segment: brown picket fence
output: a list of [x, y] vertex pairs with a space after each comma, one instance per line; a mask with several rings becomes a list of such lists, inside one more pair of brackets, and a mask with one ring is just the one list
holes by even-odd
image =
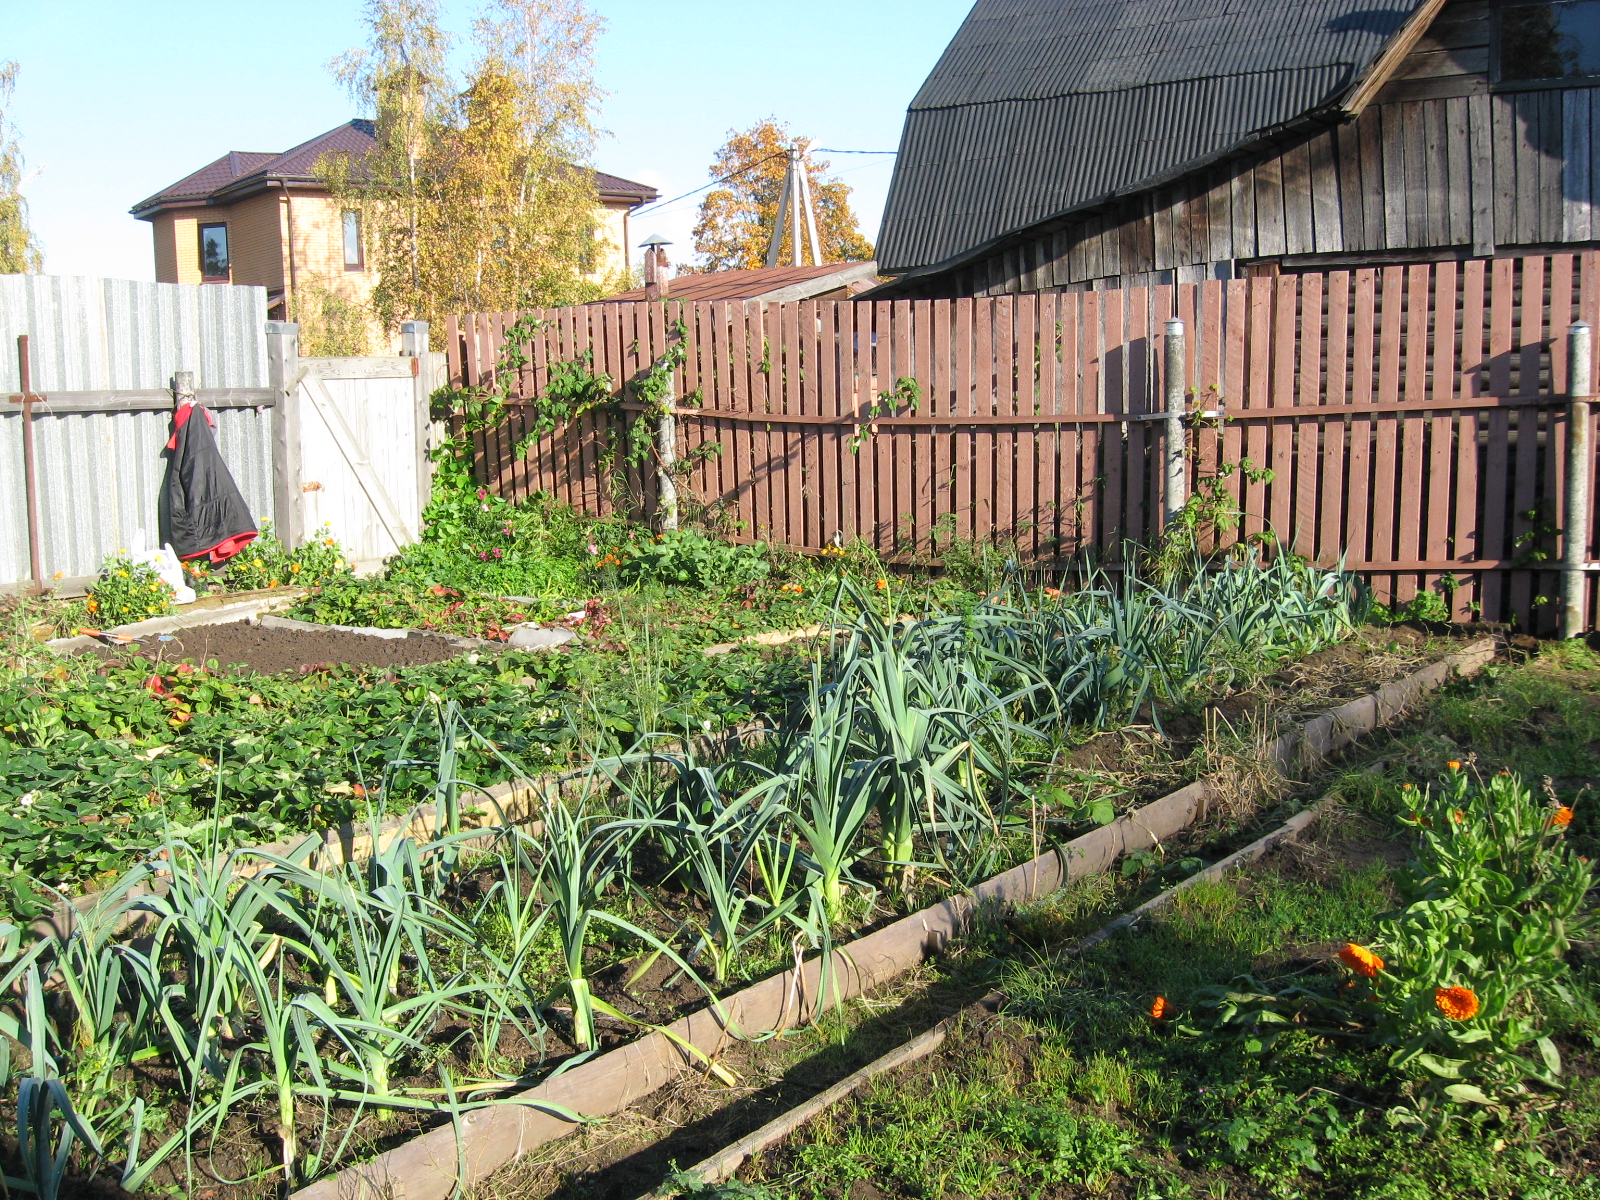
[[[694, 460], [684, 488], [743, 536], [813, 552], [859, 536], [891, 560], [937, 562], [951, 538], [1002, 542], [1032, 571], [1057, 574], [1088, 556], [1115, 567], [1126, 541], [1148, 542], [1160, 532], [1161, 489], [1162, 327], [1171, 316], [1185, 321], [1190, 410], [1214, 415], [1191, 420], [1191, 485], [1243, 461], [1272, 474], [1257, 481], [1236, 470], [1223, 481], [1245, 515], [1231, 539], [1273, 536], [1300, 556], [1361, 571], [1381, 600], [1406, 602], [1424, 588], [1446, 595], [1457, 619], [1513, 620], [1542, 629], [1554, 621], [1566, 436], [1567, 328], [1600, 317], [1600, 253], [1588, 251], [1368, 268], [1119, 290], [947, 300], [592, 304], [542, 312], [520, 371], [505, 371], [505, 338], [520, 313], [481, 314], [449, 321], [445, 339], [453, 385], [472, 388], [500, 382], [512, 399], [497, 427], [475, 434], [479, 480], [510, 499], [548, 492], [589, 513], [652, 511], [654, 474], [607, 457], [631, 412], [629, 387], [684, 329], [686, 361], [676, 373], [681, 450]], [[551, 367], [577, 361], [608, 378], [617, 403], [525, 446]]]

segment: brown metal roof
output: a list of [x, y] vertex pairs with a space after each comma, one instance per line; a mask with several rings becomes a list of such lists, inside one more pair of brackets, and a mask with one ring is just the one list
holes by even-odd
[[[812, 295], [848, 286], [864, 277], [870, 281], [875, 278], [875, 266], [870, 263], [851, 262], [795, 267], [781, 267], [681, 275], [670, 280], [667, 299], [693, 301], [746, 300], [769, 299], [775, 292], [790, 291]], [[606, 303], [649, 299], [644, 288], [640, 288], [606, 298]], [[798, 294], [787, 298], [802, 299], [806, 296]]]
[[[137, 217], [149, 219], [164, 208], [231, 203], [281, 183], [313, 187], [322, 183], [316, 172], [318, 162], [328, 154], [346, 153], [358, 160], [371, 150], [375, 139], [375, 123], [358, 117], [282, 153], [231, 152], [134, 206], [130, 211]], [[658, 192], [650, 186], [596, 171], [594, 176], [601, 199], [645, 203], [658, 198]]]

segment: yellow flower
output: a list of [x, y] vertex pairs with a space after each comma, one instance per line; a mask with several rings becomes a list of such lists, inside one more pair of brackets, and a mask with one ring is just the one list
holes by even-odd
[[1462, 1021], [1469, 1020], [1480, 1011], [1480, 1003], [1478, 998], [1470, 988], [1456, 986], [1445, 988], [1436, 988], [1434, 995], [1435, 1004], [1441, 1013], [1450, 1019]]
[[146, 610], [147, 613], [154, 613], [158, 611], [158, 606], [148, 606]]
[[291, 565], [290, 570], [292, 574], [296, 574], [300, 573], [302, 569], [301, 564], [295, 563]]
[[1355, 973], [1367, 978], [1374, 978], [1385, 965], [1384, 960], [1379, 955], [1367, 948], [1354, 943], [1347, 943], [1338, 955], [1342, 962]]
[[124, 578], [128, 578], [130, 577], [128, 572], [124, 570], [120, 570], [116, 572], [117, 577]]

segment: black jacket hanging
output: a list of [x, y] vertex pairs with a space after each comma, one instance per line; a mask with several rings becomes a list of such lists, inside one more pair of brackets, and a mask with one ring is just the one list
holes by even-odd
[[[194, 559], [207, 554], [214, 565], [241, 551], [258, 533], [253, 518], [218, 449], [212, 430], [212, 414], [188, 401], [173, 414], [174, 431], [167, 447], [169, 461], [159, 503], [159, 515], [163, 541], [171, 545], [179, 559]], [[196, 410], [203, 414], [205, 420], [190, 419]]]

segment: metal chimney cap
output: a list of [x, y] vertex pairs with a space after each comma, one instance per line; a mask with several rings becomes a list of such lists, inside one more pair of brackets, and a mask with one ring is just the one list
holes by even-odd
[[642, 247], [650, 247], [668, 245], [674, 244], [660, 233], [655, 233], [638, 244]]

